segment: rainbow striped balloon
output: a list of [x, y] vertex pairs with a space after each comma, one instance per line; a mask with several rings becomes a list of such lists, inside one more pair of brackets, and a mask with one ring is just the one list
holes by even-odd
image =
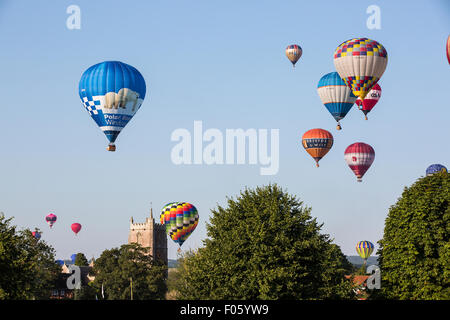
[[356, 246], [356, 250], [360, 257], [365, 260], [371, 255], [374, 249], [374, 245], [371, 242], [367, 241], [359, 241]]
[[166, 233], [170, 236], [173, 241], [181, 246], [195, 229], [198, 224], [199, 217], [197, 209], [192, 204], [185, 202], [173, 202], [165, 205], [161, 211], [160, 222], [164, 225], [166, 229]]

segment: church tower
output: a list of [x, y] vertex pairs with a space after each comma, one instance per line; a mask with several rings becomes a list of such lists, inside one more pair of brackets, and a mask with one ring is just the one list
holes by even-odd
[[168, 258], [167, 239], [165, 228], [164, 226], [158, 223], [155, 223], [155, 219], [153, 217], [153, 213], [151, 208], [150, 213], [150, 217], [146, 218], [144, 223], [135, 223], [132, 216], [130, 222], [130, 228], [128, 240], [128, 244], [137, 243], [141, 245], [142, 247], [149, 248], [149, 252], [151, 256], [155, 259], [162, 260], [167, 266], [168, 262]]

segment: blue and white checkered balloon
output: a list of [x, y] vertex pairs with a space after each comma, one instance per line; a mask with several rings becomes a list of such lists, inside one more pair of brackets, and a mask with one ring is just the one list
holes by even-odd
[[145, 97], [146, 91], [146, 86], [144, 78], [138, 70], [127, 64], [117, 61], [106, 61], [90, 67], [84, 72], [79, 83], [79, 94], [84, 106], [96, 123], [104, 133], [110, 142], [110, 146], [107, 150], [114, 151], [115, 149], [114, 143], [121, 131], [127, 124], [139, 109]]

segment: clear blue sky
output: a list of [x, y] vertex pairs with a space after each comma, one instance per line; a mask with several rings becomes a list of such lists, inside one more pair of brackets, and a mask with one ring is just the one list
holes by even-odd
[[[445, 56], [445, 43], [450, 30], [450, 6], [447, 1], [212, 1], [208, 0], [174, 1], [0, 1], [0, 85], [2, 98], [0, 124], [0, 209], [21, 228], [41, 228], [44, 239], [56, 249], [58, 259], [69, 258], [73, 252], [84, 252], [88, 258], [127, 242], [130, 216], [144, 222], [152, 202], [156, 219], [165, 202], [188, 201], [196, 205], [200, 215], [200, 224], [182, 248], [197, 248], [206, 236], [205, 225], [213, 208], [244, 188], [277, 183], [312, 207], [312, 214], [324, 223], [323, 232], [329, 233], [346, 254], [354, 255], [357, 240], [370, 240], [375, 244], [381, 237], [389, 207], [394, 204], [404, 188], [423, 175], [428, 164], [440, 163], [450, 167], [450, 111], [448, 103], [450, 67]], [[353, 109], [342, 122], [343, 130], [337, 132], [334, 120], [321, 103], [315, 88], [322, 75], [334, 71], [333, 52], [340, 43], [354, 37], [367, 37], [382, 43], [388, 52], [389, 59], [386, 71], [380, 82], [383, 91], [381, 99], [365, 122], [360, 111]], [[202, 120], [204, 128], [280, 129], [280, 169], [276, 176], [260, 176], [259, 165], [177, 166], [171, 163], [170, 152], [175, 143], [170, 140], [171, 132], [179, 127], [193, 131], [193, 120]], [[107, 139], [82, 107], [78, 94], [78, 82], [84, 69], [104, 60], [117, 60], [133, 65], [142, 73], [147, 83], [147, 94], [141, 109], [118, 137], [116, 153], [106, 152]], [[335, 144], [318, 169], [300, 144], [301, 134], [317, 126], [334, 134]], [[345, 163], [343, 153], [348, 145], [358, 141], [369, 143], [376, 151], [375, 161], [360, 184]], [[81, 7], [81, 30], [66, 29], [67, 8], [71, 3]], [[368, 30], [366, 9], [371, 3], [381, 7], [381, 30]], [[302, 45], [303, 55], [294, 71], [285, 55], [285, 47], [293, 42]], [[59, 217], [51, 231], [43, 219], [51, 211]], [[72, 222], [80, 222], [84, 227], [76, 238], [70, 229]], [[169, 239], [169, 258], [175, 258], [177, 246]]]

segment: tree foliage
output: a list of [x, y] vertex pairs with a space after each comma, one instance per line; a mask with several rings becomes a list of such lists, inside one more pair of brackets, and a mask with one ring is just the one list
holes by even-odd
[[88, 266], [89, 264], [88, 260], [87, 259], [83, 253], [77, 253], [75, 259], [74, 264], [77, 266]]
[[34, 238], [30, 230], [17, 230], [16, 226], [11, 225], [12, 218], [6, 219], [3, 213], [0, 213], [0, 299], [48, 299], [55, 284], [61, 268], [55, 261], [54, 249], [42, 240], [38, 240]]
[[379, 241], [379, 250], [378, 250], [382, 281], [381, 295], [386, 298], [399, 299], [450, 299], [450, 244], [449, 240], [450, 228], [450, 174], [444, 173], [437, 173], [430, 176], [419, 178], [410, 188], [406, 187], [395, 205], [390, 208], [385, 224], [383, 239]]
[[236, 200], [228, 198], [228, 208], [219, 207], [212, 211], [212, 216], [207, 226], [208, 237], [204, 242], [204, 246], [196, 251], [188, 252], [179, 260], [177, 286], [178, 298], [183, 299], [303, 299], [348, 298], [352, 295], [350, 282], [343, 277], [352, 268], [338, 246], [331, 242], [329, 235], [319, 233], [322, 226], [310, 215], [311, 209], [303, 206], [303, 202], [284, 192], [275, 184], [253, 190], [245, 189]]
[[114, 300], [131, 299], [131, 285], [133, 289], [133, 299], [140, 300], [159, 299], [163, 299], [167, 290], [166, 283], [166, 276], [167, 266], [153, 259], [148, 253], [148, 249], [140, 246], [139, 244], [133, 243], [109, 250], [105, 250], [95, 262], [93, 270], [94, 280], [91, 286], [96, 289], [99, 300], [101, 297], [101, 289], [103, 285], [105, 299]]

